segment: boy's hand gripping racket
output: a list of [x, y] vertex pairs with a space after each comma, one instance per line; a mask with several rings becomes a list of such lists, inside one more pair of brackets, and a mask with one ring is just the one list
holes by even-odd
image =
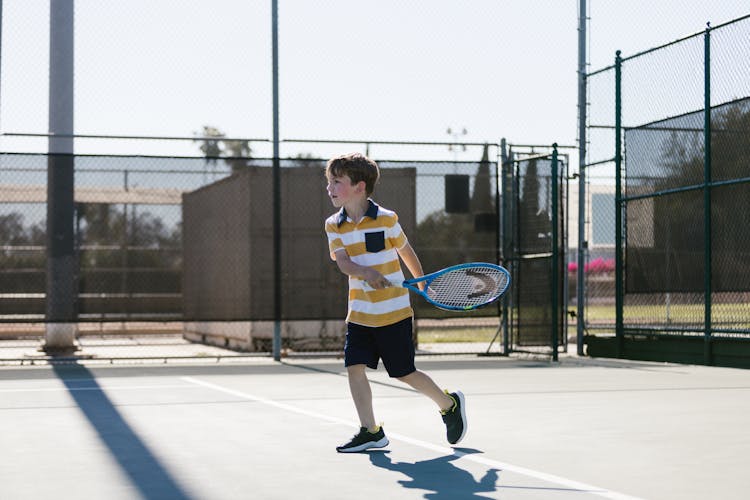
[[[402, 286], [421, 295], [430, 303], [441, 309], [450, 310], [467, 311], [488, 305], [502, 296], [508, 289], [511, 279], [509, 272], [504, 268], [496, 264], [474, 262], [452, 266], [421, 277], [404, 281]], [[424, 290], [419, 290], [418, 283], [424, 283]]]

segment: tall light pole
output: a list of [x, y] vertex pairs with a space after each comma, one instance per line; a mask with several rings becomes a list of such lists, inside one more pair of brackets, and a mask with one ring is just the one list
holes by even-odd
[[[448, 127], [446, 133], [453, 139], [453, 143], [448, 145], [448, 150], [453, 152], [454, 162], [457, 161], [459, 146], [458, 140], [460, 137], [464, 137], [469, 133], [465, 127], [459, 131]], [[466, 152], [466, 145], [461, 143], [461, 150]]]

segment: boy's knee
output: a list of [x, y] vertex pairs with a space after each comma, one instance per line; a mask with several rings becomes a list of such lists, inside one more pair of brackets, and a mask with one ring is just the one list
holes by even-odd
[[396, 379], [400, 381], [408, 384], [410, 380], [412, 380], [417, 372], [416, 370], [413, 371], [405, 375], [396, 377]]
[[355, 364], [357, 365], [352, 365], [345, 367], [347, 368], [347, 372], [350, 376], [355, 375], [360, 375], [365, 374], [366, 369], [366, 365], [364, 364]]

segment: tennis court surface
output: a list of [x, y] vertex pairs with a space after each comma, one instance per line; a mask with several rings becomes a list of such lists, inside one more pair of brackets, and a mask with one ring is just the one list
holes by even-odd
[[279, 364], [265, 358], [208, 364], [182, 363], [109, 366], [96, 364], [0, 367], [0, 498], [5, 499], [303, 499], [467, 499], [471, 498], [546, 499], [646, 498], [663, 499], [745, 498], [750, 488], [749, 460], [750, 370], [612, 361], [564, 356], [560, 363], [523, 359], [458, 357], [418, 359], [418, 365], [444, 387], [466, 393], [469, 428], [466, 438], [455, 448], [446, 443], [441, 418], [430, 401], [396, 381], [389, 380], [383, 370], [370, 372], [377, 416], [392, 441], [386, 450], [355, 454], [337, 454], [334, 448], [356, 433], [357, 421], [341, 359], [291, 360]]

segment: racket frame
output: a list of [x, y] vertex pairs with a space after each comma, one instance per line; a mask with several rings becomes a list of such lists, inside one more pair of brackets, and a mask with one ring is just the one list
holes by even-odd
[[[496, 264], [481, 262], [472, 262], [447, 267], [438, 271], [415, 278], [402, 281], [401, 286], [419, 294], [429, 303], [443, 310], [456, 311], [469, 311], [484, 307], [495, 302], [506, 293], [509, 288], [511, 281], [511, 276], [507, 269]], [[429, 295], [418, 287], [418, 283], [424, 283], [424, 290], [428, 289], [431, 282], [440, 276], [457, 270], [474, 267], [489, 267], [502, 273], [507, 277], [505, 287], [493, 298], [483, 303], [465, 306], [455, 306], [438, 302], [429, 297]]]

